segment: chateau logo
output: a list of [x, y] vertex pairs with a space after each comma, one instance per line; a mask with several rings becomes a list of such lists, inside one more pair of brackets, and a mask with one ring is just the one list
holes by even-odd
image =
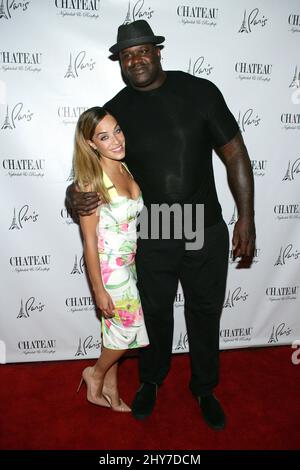
[[189, 59], [189, 66], [187, 72], [188, 73], [195, 76], [201, 77], [210, 75], [214, 67], [209, 64], [206, 60], [204, 56], [200, 56], [195, 60]]
[[1, 129], [4, 130], [8, 129], [11, 130], [16, 128], [18, 124], [22, 123], [23, 122], [29, 122], [31, 121], [34, 114], [34, 113], [29, 110], [28, 109], [25, 113], [24, 108], [24, 106], [22, 102], [19, 102], [11, 108], [11, 113], [9, 107], [7, 104], [6, 110], [6, 114]]
[[278, 220], [299, 219], [300, 217], [300, 204], [296, 203], [297, 204], [276, 204], [273, 209], [275, 215]]
[[86, 51], [81, 51], [78, 53], [73, 54], [73, 56], [71, 52], [70, 55], [69, 62], [64, 78], [70, 78], [74, 79], [79, 77], [82, 73], [89, 72], [93, 71], [96, 63], [92, 58], [88, 57]]
[[38, 339], [34, 340], [27, 340], [19, 341], [17, 345], [18, 349], [24, 354], [26, 355], [31, 354], [52, 354], [56, 352], [56, 340], [54, 339]]
[[198, 6], [184, 5], [179, 5], [176, 11], [181, 23], [186, 24], [192, 24], [205, 25], [210, 27], [214, 27], [217, 25], [218, 13], [218, 8], [210, 7], [212, 8]]
[[150, 20], [152, 17], [154, 13], [154, 11], [151, 6], [147, 6], [147, 2], [144, 1], [146, 0], [140, 0], [133, 2], [129, 1], [128, 3], [128, 7], [125, 19], [123, 24], [128, 24], [134, 21], [142, 19], [146, 20]]
[[244, 342], [249, 341], [252, 339], [253, 327], [242, 327], [240, 328], [236, 328], [232, 329], [228, 328], [225, 329], [221, 329], [219, 335], [220, 335], [220, 339], [223, 343], [232, 342]]
[[31, 0], [22, 1], [18, 0], [1, 0], [0, 3], [0, 20], [4, 19], [8, 20], [12, 18], [16, 12], [20, 11], [25, 12], [28, 8], [31, 2]]
[[92, 335], [90, 335], [83, 339], [79, 338], [78, 346], [75, 355], [75, 357], [84, 357], [88, 355], [91, 352], [99, 350], [101, 346], [101, 341], [97, 339], [94, 339]]
[[250, 108], [245, 111], [239, 111], [238, 117], [237, 121], [239, 126], [242, 133], [249, 129], [250, 128], [256, 127], [261, 124], [260, 123], [261, 119], [258, 115], [252, 108]]
[[235, 71], [238, 75], [236, 76], [241, 80], [254, 80], [258, 81], [269, 82], [272, 72], [272, 64], [251, 63], [243, 62], [236, 62], [235, 67]]
[[94, 19], [98, 19], [99, 17], [100, 4], [100, 0], [54, 0], [54, 5], [59, 10], [57, 14], [63, 17], [76, 17]]
[[76, 253], [72, 271], [71, 270], [70, 274], [78, 274], [80, 275], [84, 273], [85, 271], [84, 266], [85, 268], [85, 264], [84, 257], [82, 254], [79, 258]]
[[76, 224], [75, 223], [75, 214], [73, 217], [73, 213], [71, 209], [67, 209], [65, 206], [64, 208], [62, 208], [60, 212], [60, 216], [64, 223], [68, 225]]
[[280, 250], [279, 254], [275, 263], [274, 266], [282, 266], [294, 261], [300, 261], [300, 252], [296, 249], [294, 249], [293, 244], [289, 243], [286, 247], [281, 247]]
[[21, 300], [20, 307], [17, 317], [17, 319], [24, 318], [29, 318], [32, 313], [38, 312], [42, 312], [44, 309], [45, 305], [40, 302], [36, 301], [35, 297], [30, 297], [24, 303], [22, 298]]
[[80, 115], [86, 110], [88, 109], [88, 107], [78, 106], [70, 106], [66, 105], [64, 106], [60, 106], [57, 108], [57, 112], [58, 116], [62, 123], [67, 125], [70, 124], [76, 124]]
[[187, 333], [183, 333], [181, 332], [178, 340], [175, 347], [174, 348], [173, 347], [174, 351], [188, 351], [189, 346], [188, 342], [188, 338]]
[[282, 181], [294, 181], [300, 172], [300, 158], [298, 158], [293, 162], [291, 163], [290, 159], [288, 165], [288, 166]]
[[9, 71], [41, 72], [42, 53], [36, 52], [18, 52], [0, 51], [0, 61], [1, 67], [4, 72]]
[[291, 27], [290, 31], [294, 33], [295, 32], [300, 32], [300, 14], [290, 14], [288, 17], [288, 23]]
[[266, 172], [267, 162], [267, 160], [251, 160], [251, 164], [253, 172], [253, 175], [256, 177], [265, 176]]
[[23, 272], [49, 272], [50, 268], [51, 255], [47, 254], [39, 255], [16, 256], [10, 257], [9, 262], [10, 266], [12, 267], [14, 271], [18, 273]]
[[298, 284], [294, 286], [287, 286], [277, 287], [275, 286], [267, 287], [266, 292], [266, 296], [270, 299], [268, 300], [272, 301], [296, 300], [298, 296], [299, 288]]
[[11, 225], [10, 224], [9, 230], [16, 230], [23, 229], [25, 224], [30, 223], [36, 223], [38, 219], [39, 215], [35, 211], [31, 211], [29, 206], [30, 205], [26, 204], [23, 206], [18, 210], [14, 209]]
[[240, 304], [246, 301], [248, 297], [248, 293], [245, 292], [247, 291], [242, 291], [242, 287], [238, 287], [232, 291], [228, 289], [228, 292], [223, 308], [234, 308], [238, 302]]
[[8, 158], [2, 160], [2, 169], [7, 172], [5, 174], [11, 177], [19, 176], [30, 177], [44, 177], [45, 173], [45, 159], [18, 159]]
[[281, 122], [283, 125], [282, 127], [287, 130], [300, 130], [300, 113], [282, 113], [281, 116]]
[[292, 333], [292, 329], [287, 326], [284, 322], [283, 322], [276, 326], [273, 325], [272, 331], [270, 337], [268, 341], [269, 344], [283, 342], [281, 341], [285, 341], [288, 336]]
[[90, 311], [94, 311], [95, 309], [95, 305], [92, 297], [88, 296], [83, 296], [81, 297], [72, 297], [66, 298], [65, 303], [68, 308], [68, 312], [69, 311], [73, 313], [75, 312]]
[[268, 20], [265, 16], [261, 14], [258, 8], [254, 8], [254, 9], [249, 12], [249, 14], [245, 9], [242, 22], [240, 29], [237, 31], [240, 33], [251, 33], [255, 28], [264, 27], [265, 27]]

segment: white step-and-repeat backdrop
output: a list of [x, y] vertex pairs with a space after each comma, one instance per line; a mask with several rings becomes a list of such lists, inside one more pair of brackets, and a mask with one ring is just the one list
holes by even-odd
[[[15, 362], [91, 358], [98, 357], [100, 348], [100, 327], [86, 278], [79, 230], [64, 206], [65, 189], [70, 182], [74, 129], [80, 113], [90, 106], [103, 104], [124, 86], [118, 63], [109, 61], [108, 48], [116, 42], [117, 29], [120, 24], [138, 19], [147, 19], [156, 34], [167, 37], [162, 53], [164, 69], [185, 71], [212, 81], [221, 89], [230, 108], [238, 121], [249, 151], [255, 177], [256, 194], [257, 247], [252, 267], [242, 267], [230, 257], [228, 281], [220, 332], [221, 349], [291, 343], [300, 338], [299, 304], [300, 258], [300, 5], [298, 0], [226, 0], [205, 0], [198, 2], [191, 0], [133, 0], [0, 0], [0, 93], [1, 265], [0, 362]], [[236, 218], [236, 209], [227, 183], [225, 170], [218, 157], [214, 156], [216, 182], [224, 217], [231, 234]], [[188, 346], [183, 314], [184, 299], [180, 287], [174, 304], [175, 326], [173, 352], [187, 352]]]

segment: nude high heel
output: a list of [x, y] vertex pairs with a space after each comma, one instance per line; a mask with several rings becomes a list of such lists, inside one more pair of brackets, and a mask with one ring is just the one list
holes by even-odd
[[120, 398], [119, 399], [119, 404], [114, 406], [112, 406], [112, 401], [110, 396], [109, 395], [102, 392], [103, 393], [103, 397], [106, 399], [110, 406], [113, 411], [124, 412], [131, 412], [131, 408]]
[[124, 412], [131, 412], [131, 408], [120, 398], [119, 403], [117, 406], [112, 406], [111, 400], [109, 396], [107, 395], [103, 395], [106, 400], [107, 400], [110, 405], [110, 406], [113, 411]]
[[84, 381], [86, 385], [87, 389], [87, 400], [91, 403], [96, 405], [105, 407], [110, 408], [111, 406], [110, 402], [108, 401], [106, 397], [102, 396], [97, 396], [97, 387], [94, 382], [94, 380], [92, 376], [92, 372], [93, 368], [91, 367], [87, 367], [83, 370], [81, 379], [78, 387], [77, 392], [78, 393], [80, 389], [83, 382]]

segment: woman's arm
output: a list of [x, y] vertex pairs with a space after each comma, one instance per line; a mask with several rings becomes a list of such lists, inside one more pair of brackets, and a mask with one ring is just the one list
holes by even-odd
[[103, 313], [105, 317], [113, 317], [114, 315], [113, 311], [114, 307], [112, 300], [110, 296], [105, 289], [102, 279], [98, 251], [98, 241], [96, 231], [97, 224], [99, 219], [95, 212], [91, 215], [87, 216], [80, 216], [80, 225], [84, 240], [84, 254], [89, 276], [94, 294], [97, 306]]

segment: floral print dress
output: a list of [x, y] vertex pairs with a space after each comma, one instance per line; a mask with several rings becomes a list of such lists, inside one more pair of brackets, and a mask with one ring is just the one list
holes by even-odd
[[138, 348], [149, 344], [140, 298], [136, 283], [137, 282], [135, 262], [135, 257], [137, 242], [137, 217], [143, 207], [143, 201], [141, 193], [137, 199], [132, 199], [125, 196], [119, 196], [109, 177], [103, 171], [104, 183], [109, 190], [111, 200], [110, 204], [101, 204], [98, 209], [99, 221], [97, 228], [98, 242], [98, 249], [102, 279], [105, 288], [111, 297], [115, 307], [114, 317], [105, 319], [102, 315], [102, 340], [105, 347], [111, 349], [127, 349]]

